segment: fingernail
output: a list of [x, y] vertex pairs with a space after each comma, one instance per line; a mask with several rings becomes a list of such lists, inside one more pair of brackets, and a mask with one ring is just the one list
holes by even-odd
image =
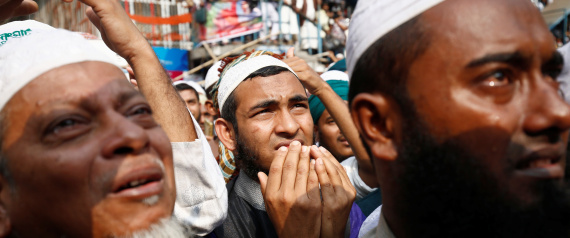
[[283, 146], [278, 149], [281, 151], [287, 151], [287, 147]]
[[308, 148], [306, 147], [308, 146], [302, 146], [302, 152], [306, 152]]
[[323, 147], [319, 147], [319, 150], [324, 153], [326, 152], [326, 149]]
[[301, 145], [300, 144], [300, 142], [298, 141], [292, 141], [294, 142], [290, 143], [290, 145], [295, 146]]
[[310, 161], [312, 165], [315, 165], [315, 161], [316, 160], [312, 159]]
[[323, 165], [323, 160], [320, 158], [318, 158], [317, 161], [319, 165]]

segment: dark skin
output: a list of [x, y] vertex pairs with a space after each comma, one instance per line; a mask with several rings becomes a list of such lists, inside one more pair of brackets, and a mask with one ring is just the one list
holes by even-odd
[[34, 13], [38, 10], [38, 6], [36, 2], [32, 0], [0, 0], [0, 21], [8, 20], [13, 17], [23, 16]]
[[[570, 124], [570, 108], [558, 94], [558, 84], [555, 79], [563, 64], [553, 45], [554, 41], [539, 13], [529, 1], [508, 0], [502, 1], [485, 0], [481, 1], [455, 0], [442, 3], [423, 13], [420, 20], [426, 25], [432, 38], [428, 50], [412, 63], [407, 84], [407, 91], [418, 115], [425, 123], [429, 133], [439, 144], [452, 140], [481, 164], [485, 173], [503, 189], [504, 198], [522, 208], [531, 206], [541, 201], [541, 195], [531, 188], [544, 181], [564, 183], [565, 152]], [[395, 162], [399, 158], [398, 151], [402, 144], [403, 131], [401, 108], [391, 97], [377, 93], [360, 93], [352, 101], [352, 116], [361, 134], [370, 148], [375, 161], [375, 169], [384, 194], [382, 212], [389, 226], [397, 237], [409, 237], [408, 229], [410, 218], [400, 215], [407, 205], [399, 203], [401, 191], [396, 177], [405, 176]], [[501, 133], [477, 133], [477, 131], [492, 131]]]

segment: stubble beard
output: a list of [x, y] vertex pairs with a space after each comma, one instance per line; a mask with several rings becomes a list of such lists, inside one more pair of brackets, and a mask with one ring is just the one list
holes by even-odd
[[568, 186], [568, 172], [564, 184], [551, 180], [541, 181], [533, 190], [540, 192], [541, 198], [539, 202], [525, 206], [517, 201], [513, 201], [513, 196], [506, 193], [507, 189], [501, 187], [480, 161], [453, 140], [438, 144], [413, 108], [409, 106], [405, 116], [403, 145], [398, 148], [397, 166], [400, 170], [397, 180], [401, 189], [399, 210], [397, 212], [406, 221], [403, 225], [412, 237], [570, 237], [570, 194]]
[[245, 142], [240, 137], [236, 129], [237, 153], [235, 156], [236, 166], [240, 169], [240, 173], [244, 173], [246, 175], [251, 179], [259, 183], [259, 179], [257, 175], [258, 172], [263, 172], [269, 176], [269, 171], [260, 167], [259, 162], [259, 157], [255, 154], [254, 150], [247, 146]]

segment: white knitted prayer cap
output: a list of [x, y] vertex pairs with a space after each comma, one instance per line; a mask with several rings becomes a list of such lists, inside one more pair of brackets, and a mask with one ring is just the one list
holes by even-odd
[[401, 25], [424, 12], [434, 6], [445, 0], [359, 0], [350, 23], [349, 30], [349, 34], [347, 44], [347, 63], [348, 75], [352, 77], [356, 64], [365, 51], [380, 38]]
[[8, 101], [21, 89], [30, 82], [42, 74], [59, 67], [70, 64], [87, 61], [99, 61], [114, 64], [114, 60], [109, 58], [108, 56], [93, 49], [92, 45], [80, 34], [60, 29], [56, 29], [39, 22], [29, 20], [27, 21], [13, 22], [0, 26], [0, 108], [1, 111]]
[[336, 70], [332, 70], [330, 71], [324, 72], [324, 73], [320, 75], [322, 79], [326, 81], [333, 80], [349, 81], [349, 79], [348, 74], [347, 74], [344, 72]]
[[206, 93], [204, 89], [197, 83], [193, 81], [187, 81], [181, 80], [173, 83], [174, 87], [175, 86], [182, 84], [185, 84], [191, 87], [199, 93], [197, 94], [201, 94], [205, 95]]
[[213, 65], [208, 71], [205, 77], [205, 88], [207, 89], [217, 83], [220, 74], [219, 69], [222, 63], [222, 61], [220, 60], [213, 64]]
[[287, 69], [297, 77], [297, 75], [287, 64], [280, 60], [268, 55], [261, 55], [259, 56], [250, 57], [245, 60], [234, 65], [230, 68], [224, 71], [218, 89], [218, 102], [220, 113], [222, 109], [225, 102], [229, 96], [239, 85], [248, 76], [252, 73], [256, 71], [265, 67], [272, 66], [277, 66], [282, 67]]

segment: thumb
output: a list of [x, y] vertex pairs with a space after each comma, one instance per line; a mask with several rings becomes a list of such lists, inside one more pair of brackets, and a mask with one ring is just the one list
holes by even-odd
[[268, 179], [267, 175], [263, 172], [258, 172], [258, 178], [260, 183], [261, 189], [261, 191], [264, 198], [265, 196], [265, 192], [267, 184], [267, 179]]
[[295, 56], [294, 51], [295, 53], [295, 49], [296, 48], [292, 47], [290, 48], [289, 48], [286, 54], [286, 57], [289, 58], [293, 58]]
[[37, 3], [35, 1], [27, 0], [23, 0], [20, 5], [15, 9], [14, 16], [22, 16], [31, 14], [37, 12], [39, 8]]

